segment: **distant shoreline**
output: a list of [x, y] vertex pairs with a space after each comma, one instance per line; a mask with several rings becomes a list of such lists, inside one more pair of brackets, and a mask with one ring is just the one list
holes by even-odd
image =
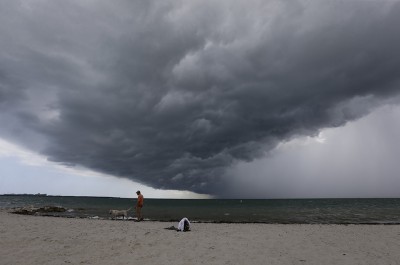
[[[375, 225], [386, 224], [391, 225], [400, 223], [400, 199], [329, 199], [273, 200], [217, 199], [145, 199], [144, 217], [153, 221], [166, 222], [179, 220], [184, 217], [200, 223], [248, 224], [252, 223], [257, 224], [339, 224], [343, 225], [354, 224], [362, 224]], [[0, 208], [24, 208], [25, 214], [48, 215], [71, 218], [87, 218], [110, 219], [110, 209], [121, 210], [129, 210], [128, 214], [131, 218], [135, 217], [134, 205], [137, 199], [125, 198], [102, 197], [52, 196], [21, 195], [2, 195], [0, 199]]]
[[36, 194], [0, 194], [0, 196], [52, 196], [50, 195], [38, 193]]
[[78, 195], [80, 196], [72, 195], [51, 195], [44, 193], [38, 193], [34, 194], [26, 193], [10, 193], [6, 194], [0, 194], [0, 196], [30, 196], [49, 197], [73, 197], [92, 198], [107, 198], [126, 199], [131, 199], [129, 198], [116, 197], [100, 196], [86, 196]]

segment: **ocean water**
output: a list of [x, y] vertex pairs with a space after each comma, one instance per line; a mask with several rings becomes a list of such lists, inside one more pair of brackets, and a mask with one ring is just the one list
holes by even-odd
[[[196, 222], [251, 223], [310, 224], [400, 224], [400, 199], [266, 199], [211, 199], [201, 200], [195, 199], [191, 200], [183, 199], [145, 199], [145, 204], [142, 210], [145, 220], [166, 221], [177, 221], [184, 217]], [[135, 218], [134, 207], [136, 199], [101, 197], [40, 196], [2, 196], [0, 198], [0, 208], [12, 208], [32, 205], [36, 207], [51, 206], [60, 206], [69, 210], [64, 213], [53, 213], [57, 216], [84, 218], [92, 217], [106, 219], [110, 218], [109, 209], [125, 209], [132, 208], [128, 216]]]

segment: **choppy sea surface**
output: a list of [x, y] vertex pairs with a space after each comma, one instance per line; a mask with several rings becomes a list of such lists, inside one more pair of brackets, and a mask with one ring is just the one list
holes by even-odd
[[[145, 220], [166, 221], [176, 221], [187, 216], [191, 221], [204, 222], [245, 223], [315, 224], [400, 224], [400, 199], [202, 199], [145, 199], [145, 204], [142, 211]], [[134, 207], [136, 199], [101, 197], [44, 196], [21, 195], [15, 196], [1, 195], [0, 200], [0, 208], [12, 208], [28, 206], [40, 207], [49, 206], [60, 206], [66, 208], [66, 212], [53, 214], [57, 216], [68, 217], [109, 219], [109, 209], [132, 209], [129, 213], [130, 217], [135, 218]]]

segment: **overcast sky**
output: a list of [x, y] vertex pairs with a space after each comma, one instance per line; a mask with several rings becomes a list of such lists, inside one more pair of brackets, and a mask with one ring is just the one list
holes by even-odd
[[[197, 193], [223, 197], [398, 197], [400, 192], [392, 188], [400, 184], [399, 172], [400, 126], [399, 94], [400, 88], [400, 2], [391, 0], [223, 1], [0, 1], [0, 166], [0, 192], [18, 192], [25, 190], [54, 194], [125, 196], [139, 186], [154, 197], [192, 197]], [[36, 159], [42, 161], [35, 167], [28, 162]]]

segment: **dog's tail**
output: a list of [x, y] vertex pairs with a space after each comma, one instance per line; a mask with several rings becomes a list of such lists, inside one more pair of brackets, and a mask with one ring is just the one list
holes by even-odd
[[130, 208], [126, 211], [129, 211], [133, 208]]

